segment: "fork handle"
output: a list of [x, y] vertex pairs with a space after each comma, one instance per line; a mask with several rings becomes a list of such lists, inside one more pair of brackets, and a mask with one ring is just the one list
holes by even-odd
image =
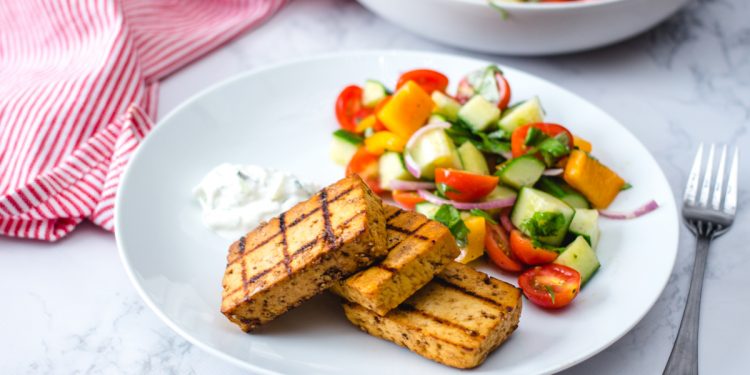
[[686, 305], [678, 333], [673, 348], [666, 366], [663, 373], [665, 375], [698, 375], [698, 347], [699, 321], [701, 297], [702, 288], [709, 246], [711, 241], [710, 237], [699, 235], [697, 239], [696, 253], [691, 282]]

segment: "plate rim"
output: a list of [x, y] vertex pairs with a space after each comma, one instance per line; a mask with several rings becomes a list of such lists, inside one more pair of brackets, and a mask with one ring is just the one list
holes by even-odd
[[679, 249], [679, 217], [673, 190], [663, 170], [651, 152], [631, 130], [607, 112], [589, 100], [570, 90], [538, 75], [508, 64], [499, 64], [493, 61], [455, 53], [436, 52], [424, 50], [380, 49], [369, 50], [359, 49], [346, 51], [323, 53], [300, 58], [286, 59], [240, 72], [197, 91], [171, 110], [155, 123], [154, 127], [135, 150], [123, 172], [117, 190], [114, 207], [114, 215], [115, 239], [119, 256], [128, 278], [143, 301], [162, 322], [187, 341], [212, 355], [238, 367], [264, 374], [280, 374], [280, 372], [259, 366], [241, 359], [209, 345], [196, 338], [167, 316], [156, 304], [138, 281], [122, 241], [119, 223], [123, 187], [127, 185], [130, 178], [130, 167], [133, 161], [140, 157], [142, 148], [156, 132], [161, 131], [162, 125], [194, 102], [218, 89], [250, 76], [291, 65], [303, 64], [314, 61], [364, 57], [391, 57], [396, 58], [407, 56], [426, 59], [437, 57], [452, 59], [472, 60], [484, 64], [495, 64], [502, 68], [507, 67], [540, 80], [544, 83], [562, 91], [574, 98], [588, 104], [629, 133], [646, 152], [646, 156], [658, 169], [660, 178], [667, 186], [669, 204], [662, 204], [661, 209], [672, 207], [668, 216], [674, 223], [673, 231], [676, 235], [670, 248], [674, 248], [669, 270], [659, 286], [659, 291], [640, 315], [621, 332], [614, 336], [604, 345], [591, 349], [586, 349], [584, 354], [573, 360], [541, 370], [540, 374], [554, 373], [568, 369], [589, 359], [607, 349], [631, 331], [653, 308], [662, 295], [673, 273]]

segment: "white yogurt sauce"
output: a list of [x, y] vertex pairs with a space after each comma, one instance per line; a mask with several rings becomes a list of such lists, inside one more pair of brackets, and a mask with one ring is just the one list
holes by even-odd
[[319, 189], [315, 185], [301, 181], [293, 175], [284, 172], [252, 165], [236, 165], [225, 163], [216, 167], [208, 173], [193, 191], [202, 208], [202, 219], [204, 224], [222, 237], [235, 239], [253, 229], [263, 222], [289, 209], [297, 203], [307, 199]]

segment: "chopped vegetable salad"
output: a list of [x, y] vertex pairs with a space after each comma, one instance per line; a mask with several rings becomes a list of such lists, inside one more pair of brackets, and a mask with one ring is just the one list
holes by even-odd
[[366, 80], [363, 86], [351, 85], [344, 88], [336, 99], [335, 112], [340, 128], [333, 133], [331, 158], [346, 168], [347, 175], [357, 174], [377, 193], [390, 198], [405, 209], [414, 210], [447, 226], [463, 251], [456, 261], [467, 263], [486, 255], [501, 271], [519, 273], [519, 284], [529, 300], [544, 308], [559, 308], [569, 304], [600, 267], [596, 252], [600, 234], [598, 223], [599, 215], [613, 219], [631, 219], [652, 211], [659, 206], [653, 201], [631, 213], [613, 213], [604, 211], [622, 191], [631, 187], [623, 178], [592, 155], [594, 145], [564, 125], [547, 121], [539, 96], [515, 100], [508, 80], [499, 67], [490, 66], [467, 73], [458, 83], [456, 92], [448, 94], [449, 78], [436, 70], [418, 69], [403, 73], [393, 88], [376, 80]]

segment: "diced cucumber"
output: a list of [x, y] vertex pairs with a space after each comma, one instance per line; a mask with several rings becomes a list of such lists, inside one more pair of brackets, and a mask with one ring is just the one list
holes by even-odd
[[456, 121], [458, 118], [458, 113], [461, 108], [461, 106], [459, 102], [445, 94], [435, 89], [432, 94], [432, 99], [435, 104], [435, 109], [434, 107], [433, 113], [438, 114], [450, 121]]
[[[516, 198], [518, 193], [514, 190], [504, 186], [496, 186], [494, 190], [483, 199], [483, 201], [490, 201], [503, 199], [510, 198]], [[490, 215], [494, 216], [498, 214], [502, 209], [488, 209], [487, 211]]]
[[569, 232], [576, 236], [581, 236], [586, 240], [593, 249], [597, 249], [600, 232], [598, 221], [599, 214], [597, 210], [593, 209], [584, 209], [576, 208], [576, 213], [569, 227]]
[[374, 80], [367, 80], [365, 83], [362, 94], [362, 102], [365, 107], [372, 108], [374, 107], [389, 94], [386, 88], [381, 82]]
[[434, 219], [436, 212], [439, 210], [440, 206], [429, 202], [422, 202], [415, 205], [415, 211], [425, 216], [429, 219]]
[[571, 267], [580, 273], [582, 286], [588, 282], [592, 276], [600, 268], [600, 263], [595, 253], [589, 244], [582, 236], [578, 236], [573, 242], [568, 245], [565, 249], [556, 259], [553, 263]]
[[394, 180], [413, 180], [414, 178], [405, 167], [402, 154], [397, 152], [386, 152], [379, 157], [379, 165], [380, 187], [385, 190], [391, 190], [390, 183]]
[[475, 131], [484, 131], [497, 122], [500, 116], [500, 109], [495, 105], [490, 102], [479, 95], [476, 95], [461, 107], [458, 113], [458, 118], [469, 126]]
[[472, 143], [467, 141], [462, 144], [458, 149], [458, 152], [462, 162], [463, 168], [466, 171], [478, 174], [489, 175], [489, 171], [485, 157]]
[[524, 186], [520, 191], [511, 216], [511, 222], [525, 234], [542, 242], [558, 247], [562, 242], [572, 220], [575, 215], [575, 210], [566, 203], [545, 192]]
[[415, 161], [420, 169], [421, 177], [433, 180], [435, 168], [442, 167], [447, 168], [462, 169], [462, 164], [455, 145], [452, 139], [448, 136], [444, 130], [439, 128], [430, 130], [422, 135], [413, 146], [412, 148], [407, 150]]
[[362, 137], [350, 132], [341, 129], [334, 132], [330, 148], [330, 156], [333, 161], [339, 165], [346, 166], [357, 151], [363, 141]]
[[447, 122], [447, 119], [442, 115], [435, 113], [433, 113], [428, 120], [428, 123], [443, 122]]
[[533, 186], [539, 179], [542, 175], [546, 167], [545, 164], [533, 156], [529, 155], [525, 155], [511, 159], [498, 166], [497, 176], [499, 176], [501, 182], [516, 189], [519, 189], [526, 186]]
[[517, 127], [531, 123], [541, 122], [543, 121], [544, 113], [539, 100], [537, 96], [533, 98], [525, 101], [511, 108], [505, 112], [498, 122], [499, 128], [511, 134]]
[[559, 179], [547, 177], [542, 177], [537, 184], [537, 187], [541, 190], [546, 192], [564, 201], [574, 208], [590, 208], [590, 205], [584, 196], [568, 185], [563, 181]]

